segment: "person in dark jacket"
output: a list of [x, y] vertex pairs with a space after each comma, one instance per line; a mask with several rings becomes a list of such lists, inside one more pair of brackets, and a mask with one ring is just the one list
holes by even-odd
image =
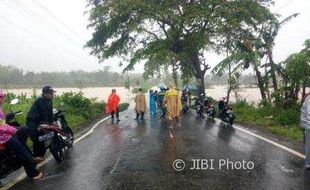
[[41, 124], [52, 124], [53, 122], [53, 97], [55, 92], [51, 86], [44, 86], [42, 89], [42, 96], [38, 97], [31, 107], [26, 119], [26, 125], [28, 126], [29, 130], [29, 135], [31, 139], [33, 142], [33, 153], [34, 159], [38, 162], [40, 162], [44, 160], [44, 156], [46, 152], [45, 146], [44, 142], [40, 142], [39, 139], [40, 133], [38, 130], [38, 126]]

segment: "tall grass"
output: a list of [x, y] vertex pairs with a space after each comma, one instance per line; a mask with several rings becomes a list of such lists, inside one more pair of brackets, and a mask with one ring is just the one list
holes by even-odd
[[[60, 96], [56, 96], [53, 101], [54, 108], [60, 108], [64, 110], [67, 121], [70, 126], [74, 132], [78, 130], [94, 119], [104, 115], [104, 112], [106, 104], [105, 102], [97, 102], [96, 99], [92, 99], [84, 97], [82, 92], [77, 93], [69, 92], [70, 93], [65, 93]], [[23, 111], [23, 114], [16, 117], [16, 120], [24, 127], [26, 123], [26, 117], [29, 110], [31, 106], [35, 100], [34, 98], [28, 98], [24, 95], [17, 96], [13, 94], [7, 94], [7, 100], [3, 107], [7, 114], [10, 110], [15, 111]], [[19, 98], [19, 103], [15, 105], [10, 105], [9, 102], [15, 98]], [[127, 109], [129, 105], [128, 103], [124, 103], [120, 105], [120, 111]]]
[[249, 104], [245, 101], [242, 101], [232, 104], [234, 112], [236, 116], [236, 122], [253, 125], [260, 127], [265, 130], [269, 131], [276, 135], [283, 137], [290, 140], [294, 141], [303, 142], [303, 134], [299, 126], [300, 109], [300, 105], [296, 105], [292, 107], [288, 108], [279, 107], [268, 104], [257, 107], [253, 105]]

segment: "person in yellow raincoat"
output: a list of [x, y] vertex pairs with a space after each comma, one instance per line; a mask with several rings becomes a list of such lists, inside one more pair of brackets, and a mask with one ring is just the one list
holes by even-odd
[[164, 102], [167, 110], [166, 117], [170, 123], [169, 126], [169, 128], [173, 128], [174, 123], [175, 124], [179, 125], [179, 118], [182, 107], [181, 98], [179, 92], [175, 89], [173, 85], [170, 85], [169, 90], [165, 92]]
[[136, 113], [136, 117], [137, 121], [139, 119], [139, 115], [141, 115], [141, 120], [144, 120], [144, 114], [146, 110], [146, 100], [145, 95], [146, 94], [142, 93], [142, 89], [140, 87], [139, 89], [139, 93], [137, 93], [134, 100], [136, 104], [135, 109]]

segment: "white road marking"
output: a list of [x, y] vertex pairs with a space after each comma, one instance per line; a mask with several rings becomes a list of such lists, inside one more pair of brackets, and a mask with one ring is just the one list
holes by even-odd
[[120, 155], [117, 160], [113, 167], [114, 168], [110, 171], [110, 175], [111, 173], [112, 175], [115, 170], [121, 158], [121, 155]]
[[273, 145], [288, 152], [297, 156], [301, 158], [305, 159], [305, 155], [294, 150], [278, 143], [276, 142], [261, 136], [249, 131], [242, 128], [241, 128], [234, 126], [233, 126], [234, 128], [239, 130], [243, 132], [253, 136], [260, 139]]
[[[77, 139], [75, 140], [74, 144], [78, 143], [80, 141], [88, 136], [93, 132], [95, 128], [97, 128], [99, 124], [105, 121], [111, 117], [107, 117], [97, 122], [88, 132]], [[24, 172], [20, 175], [14, 180], [10, 182], [0, 189], [2, 190], [6, 190], [10, 188], [22, 180], [26, 177], [26, 173]], [[53, 159], [52, 155], [51, 155], [45, 159], [45, 160], [36, 166], [39, 168], [45, 165], [51, 160]]]
[[174, 138], [173, 137], [171, 130], [169, 129], [170, 138]]
[[77, 139], [74, 143], [75, 144], [88, 136], [93, 132], [96, 127], [98, 127], [99, 124], [109, 119], [111, 117], [107, 117], [97, 122], [88, 132]]
[[[301, 158], [305, 159], [305, 155], [292, 149], [280, 144], [276, 142], [261, 136], [245, 129], [240, 127], [238, 127], [234, 125], [232, 127], [238, 130], [248, 134], [264, 141], [275, 146], [292, 154]], [[221, 122], [221, 120], [217, 119], [215, 119], [216, 121]]]

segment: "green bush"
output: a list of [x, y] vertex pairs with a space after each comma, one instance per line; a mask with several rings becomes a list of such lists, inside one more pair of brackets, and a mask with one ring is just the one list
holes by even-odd
[[[287, 109], [278, 106], [274, 106], [269, 103], [260, 104], [259, 108], [249, 104], [245, 101], [241, 101], [234, 104], [232, 104], [234, 112], [236, 116], [236, 122], [248, 124], [253, 124], [263, 129], [271, 132], [276, 135], [295, 141], [303, 141], [303, 135], [299, 128], [300, 104], [295, 106]], [[271, 116], [273, 117], [271, 119], [267, 119], [267, 117]]]
[[[104, 112], [106, 104], [105, 102], [97, 102], [96, 99], [91, 99], [84, 97], [81, 92], [77, 93], [69, 92], [64, 94], [60, 96], [56, 96], [53, 101], [54, 108], [60, 108], [64, 110], [66, 118], [70, 127], [75, 131], [82, 127], [89, 122], [94, 119], [104, 115]], [[13, 94], [9, 94], [6, 102], [3, 107], [7, 114], [10, 110], [15, 111], [23, 111], [23, 114], [16, 117], [16, 120], [24, 127], [26, 122], [26, 117], [29, 110], [35, 99], [31, 98], [27, 99], [25, 95], [17, 96]], [[129, 107], [129, 103], [120, 104], [120, 111], [124, 111]], [[19, 98], [19, 103], [15, 105], [9, 105], [10, 100], [15, 98]]]

